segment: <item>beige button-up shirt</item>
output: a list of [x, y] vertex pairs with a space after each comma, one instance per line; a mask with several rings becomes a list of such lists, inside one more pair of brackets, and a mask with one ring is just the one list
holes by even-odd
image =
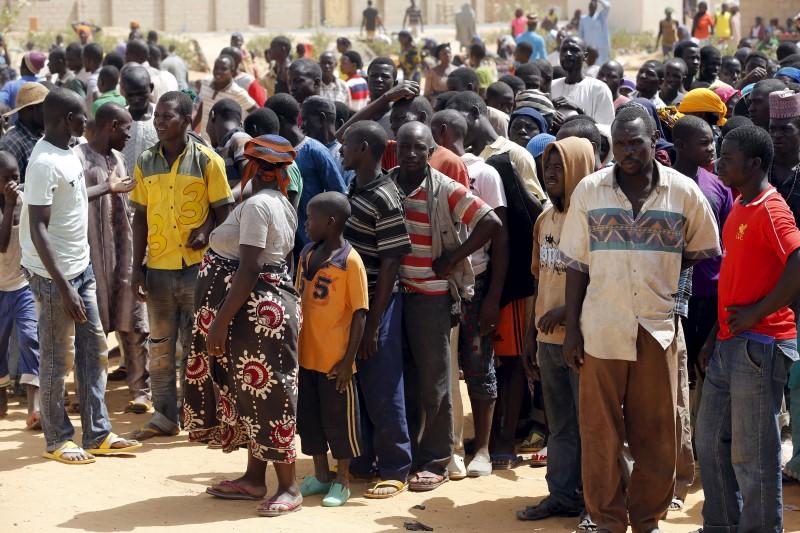
[[603, 169], [581, 180], [572, 195], [559, 246], [568, 267], [588, 273], [590, 278], [582, 309], [581, 322], [585, 352], [597, 358], [632, 361], [637, 360], [636, 343], [639, 324], [645, 329], [666, 349], [675, 337], [674, 301], [683, 259], [693, 261], [718, 256], [720, 248], [715, 218], [707, 201], [694, 181], [674, 170], [655, 162], [658, 175], [658, 183], [635, 218], [630, 202], [618, 185], [613, 167]]

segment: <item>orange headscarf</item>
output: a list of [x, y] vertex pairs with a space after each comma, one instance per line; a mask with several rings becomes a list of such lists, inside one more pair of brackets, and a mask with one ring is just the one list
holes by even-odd
[[726, 122], [727, 107], [720, 97], [712, 90], [705, 88], [698, 88], [690, 91], [685, 95], [678, 108], [681, 113], [701, 113], [708, 112], [717, 114], [719, 118], [717, 124], [719, 126], [723, 126]]
[[265, 182], [277, 181], [282, 194], [286, 197], [290, 178], [286, 168], [295, 160], [296, 153], [292, 145], [284, 138], [277, 135], [264, 135], [250, 140], [245, 144], [244, 155], [248, 162], [245, 167], [241, 184], [242, 189], [251, 178], [258, 178]]

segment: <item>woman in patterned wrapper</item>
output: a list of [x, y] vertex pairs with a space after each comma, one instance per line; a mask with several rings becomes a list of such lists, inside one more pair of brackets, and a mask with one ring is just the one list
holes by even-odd
[[299, 296], [292, 284], [285, 259], [293, 248], [297, 222], [296, 213], [286, 197], [289, 178], [286, 168], [296, 156], [288, 140], [274, 135], [266, 135], [248, 141], [245, 147], [246, 164], [242, 184], [252, 183], [252, 195], [242, 202], [210, 236], [209, 249], [202, 261], [195, 291], [196, 312], [191, 351], [187, 361], [183, 424], [193, 441], [210, 442], [228, 452], [245, 447], [249, 450], [246, 474], [237, 479], [222, 481], [208, 488], [207, 493], [222, 499], [261, 500], [267, 494], [266, 469], [268, 462], [273, 462], [278, 478], [277, 491], [257, 508], [258, 515], [278, 516], [300, 509], [302, 497], [295, 481], [295, 434], [298, 362], [297, 343], [302, 320]]

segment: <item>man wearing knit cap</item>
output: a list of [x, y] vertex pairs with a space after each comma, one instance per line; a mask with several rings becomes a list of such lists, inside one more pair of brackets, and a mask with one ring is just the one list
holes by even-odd
[[43, 102], [49, 91], [44, 85], [34, 82], [24, 82], [19, 90], [16, 99], [17, 107], [3, 116], [8, 117], [14, 115], [18, 118], [15, 124], [0, 140], [0, 151], [5, 151], [11, 153], [17, 161], [19, 169], [19, 184], [25, 184], [26, 169], [29, 158], [38, 140], [42, 137], [44, 130]]
[[10, 81], [4, 85], [0, 93], [0, 103], [12, 108], [16, 107], [16, 97], [22, 85], [27, 82], [34, 82], [38, 81], [37, 76], [44, 66], [46, 61], [46, 57], [43, 53], [32, 51], [24, 54], [20, 67], [20, 78]]

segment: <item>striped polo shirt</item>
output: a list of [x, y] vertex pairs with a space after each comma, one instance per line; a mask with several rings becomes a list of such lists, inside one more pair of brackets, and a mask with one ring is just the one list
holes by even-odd
[[[406, 219], [406, 223], [413, 251], [402, 259], [399, 271], [400, 281], [406, 291], [430, 295], [443, 295], [449, 293], [448, 279], [438, 277], [433, 270], [431, 218], [428, 209], [428, 179], [425, 178], [419, 188], [404, 197], [400, 190]], [[471, 232], [480, 220], [492, 210], [488, 205], [462, 185], [455, 183], [448, 197], [448, 205], [454, 224], [464, 224]], [[390, 175], [396, 177], [397, 170]], [[432, 172], [429, 165], [427, 172]], [[440, 174], [440, 179], [447, 179]]]
[[402, 204], [396, 185], [387, 175], [381, 175], [361, 189], [354, 179], [348, 194], [351, 206], [351, 216], [346, 223], [344, 235], [360, 255], [366, 269], [369, 293], [371, 298], [376, 284], [382, 259], [404, 256], [411, 252], [411, 244], [405, 222]]
[[369, 100], [369, 90], [367, 81], [360, 75], [356, 74], [347, 80], [347, 85], [350, 92], [350, 96], [351, 102], [350, 106], [355, 112], [365, 108]]

